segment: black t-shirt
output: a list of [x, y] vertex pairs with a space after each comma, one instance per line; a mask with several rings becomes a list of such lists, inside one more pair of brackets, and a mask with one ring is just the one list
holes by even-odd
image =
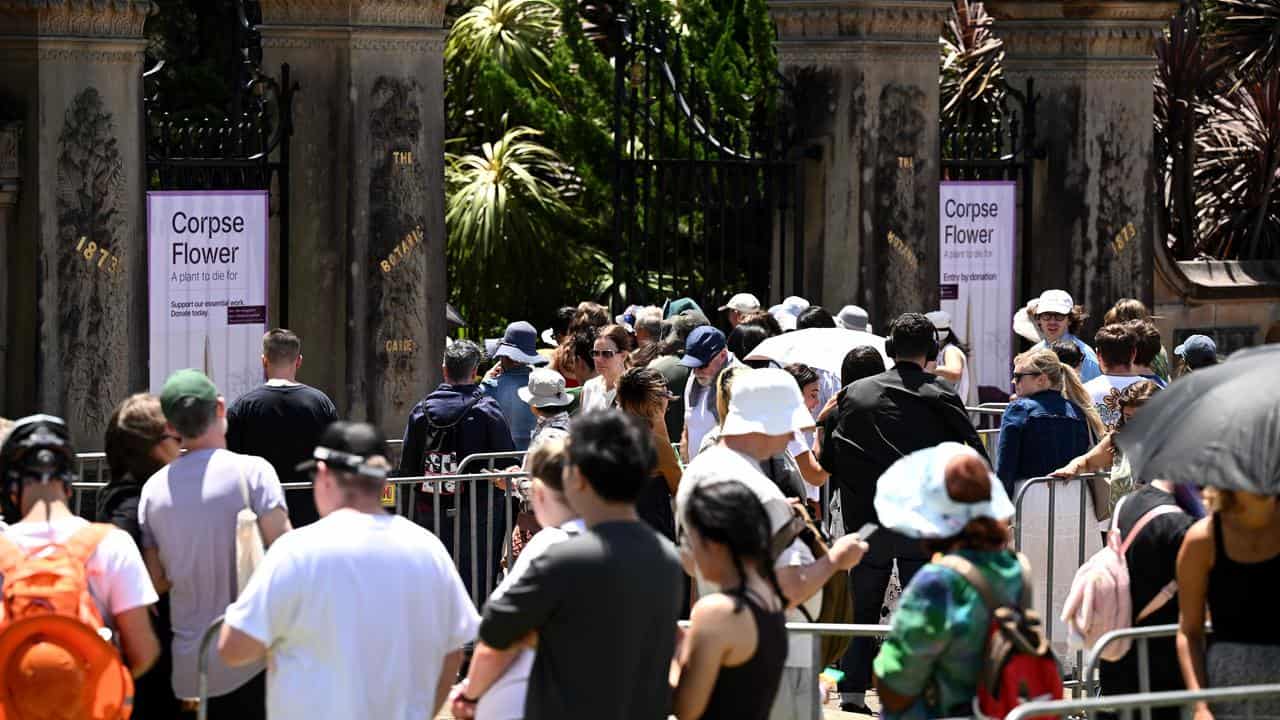
[[564, 718], [611, 718], [615, 720], [662, 720], [668, 716], [671, 697], [668, 675], [684, 584], [676, 547], [641, 522], [604, 522], [545, 551], [503, 596], [488, 600], [479, 632], [480, 639], [492, 647], [506, 649], [533, 631], [538, 632], [538, 649], [530, 676], [524, 720], [558, 720]]
[[[1134, 618], [1176, 575], [1176, 558], [1186, 532], [1196, 520], [1184, 512], [1165, 514], [1152, 519], [1130, 545], [1125, 555], [1130, 578], [1130, 593]], [[1152, 639], [1149, 646], [1153, 692], [1185, 689], [1178, 663], [1174, 637]], [[1176, 504], [1174, 496], [1149, 485], [1140, 488], [1126, 496], [1116, 521], [1124, 539], [1142, 516], [1155, 507]], [[1101, 676], [1103, 692], [1109, 695], [1138, 692], [1137, 660], [1138, 652], [1136, 641], [1126, 656], [1116, 663], [1101, 662]], [[1168, 603], [1134, 626], [1142, 627], [1177, 623], [1179, 614], [1178, 597], [1176, 593]], [[1169, 712], [1156, 711], [1156, 717], [1178, 718], [1178, 708], [1171, 708]]]
[[[323, 430], [338, 419], [335, 405], [323, 392], [303, 384], [286, 385], [263, 385], [239, 397], [227, 412], [228, 428], [226, 437], [228, 449], [235, 452], [263, 457], [274, 467], [281, 482], [305, 482], [310, 479], [306, 474], [295, 472], [296, 465], [310, 457]], [[296, 528], [319, 519], [311, 489], [287, 491], [287, 500], [291, 522]]]

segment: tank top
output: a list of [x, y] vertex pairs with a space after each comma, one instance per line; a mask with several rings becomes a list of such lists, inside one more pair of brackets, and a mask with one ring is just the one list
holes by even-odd
[[1242, 563], [1234, 561], [1227, 555], [1223, 538], [1221, 515], [1215, 512], [1212, 519], [1215, 548], [1214, 564], [1209, 574], [1207, 602], [1213, 625], [1212, 642], [1227, 642], [1262, 645], [1280, 645], [1280, 616], [1274, 611], [1276, 599], [1280, 592], [1280, 554], [1256, 563]]
[[733, 667], [721, 667], [703, 716], [703, 720], [764, 720], [768, 718], [779, 687], [788, 649], [788, 642], [784, 612], [768, 612], [761, 608], [748, 593], [745, 597], [745, 604], [752, 614], [757, 633], [757, 647], [752, 657], [743, 664]]
[[[970, 384], [970, 370], [967, 357], [965, 355], [965, 361], [960, 380], [955, 385], [957, 394], [967, 407], [973, 403], [969, 396]], [[945, 355], [948, 348], [953, 348], [959, 349], [956, 345], [949, 343], [940, 349], [935, 363], [942, 366], [945, 362]]]

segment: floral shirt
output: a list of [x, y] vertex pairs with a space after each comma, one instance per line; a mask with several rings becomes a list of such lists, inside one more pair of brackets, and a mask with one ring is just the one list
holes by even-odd
[[[873, 664], [874, 673], [888, 687], [898, 694], [918, 698], [905, 712], [897, 714], [882, 710], [882, 718], [929, 718], [948, 717], [961, 710], [966, 716], [977, 691], [978, 674], [983, 664], [983, 653], [988, 634], [990, 610], [984, 606], [977, 590], [951, 569], [931, 563], [920, 570], [905, 589], [892, 622], [892, 628]], [[1007, 551], [990, 552], [962, 550], [956, 553], [973, 563], [986, 577], [996, 595], [1011, 603], [1019, 598], [1022, 586], [1021, 567], [1015, 554]]]

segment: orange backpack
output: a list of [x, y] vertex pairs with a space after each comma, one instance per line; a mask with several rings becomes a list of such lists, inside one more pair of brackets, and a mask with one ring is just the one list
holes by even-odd
[[113, 526], [95, 523], [75, 533], [64, 543], [53, 543], [26, 550], [0, 535], [0, 574], [4, 575], [0, 592], [0, 720], [45, 720], [49, 718], [71, 718], [89, 720], [127, 720], [132, 712], [133, 680], [116, 647], [106, 640], [105, 625], [89, 591], [86, 563]]

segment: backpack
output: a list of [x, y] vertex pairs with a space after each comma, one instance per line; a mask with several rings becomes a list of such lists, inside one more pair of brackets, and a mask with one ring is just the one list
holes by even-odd
[[[449, 475], [457, 474], [459, 460], [457, 451], [458, 445], [458, 431], [462, 423], [482, 398], [477, 396], [467, 404], [452, 423], [438, 425], [432, 421], [430, 415], [426, 415], [427, 427], [424, 438], [422, 475], [426, 476]], [[447, 481], [442, 483], [423, 482], [421, 489], [424, 493], [451, 495], [458, 490], [456, 481]]]
[[1060, 666], [1040, 628], [1040, 617], [1031, 608], [1031, 576], [1029, 563], [1023, 555], [1018, 555], [1022, 570], [1022, 593], [1016, 606], [998, 601], [989, 583], [978, 568], [960, 555], [946, 555], [937, 563], [956, 572], [978, 592], [991, 616], [974, 705], [975, 716], [982, 718], [1003, 718], [1023, 703], [1044, 700], [1061, 700], [1064, 695]]
[[[792, 513], [790, 520], [775, 532], [771, 540], [771, 557], [775, 558], [797, 539], [802, 540], [817, 560], [828, 554], [828, 542], [803, 505], [787, 504]], [[809, 623], [852, 624], [854, 617], [854, 610], [848, 571], [838, 570], [823, 585], [821, 604], [818, 615], [815, 619], [801, 603], [797, 606]], [[852, 641], [852, 637], [821, 636], [821, 654], [822, 666], [826, 667], [842, 657]]]
[[[0, 717], [15, 720], [35, 720], [46, 717], [73, 717], [88, 720], [127, 720], [132, 712], [133, 679], [116, 648], [104, 637], [111, 637], [89, 592], [86, 562], [113, 527], [105, 524], [93, 524], [76, 532], [64, 543], [52, 543], [26, 551], [0, 535], [0, 572], [4, 575], [0, 608], [0, 672], [6, 679], [0, 686]], [[65, 679], [79, 674], [82, 679], [79, 687], [65, 685]], [[66, 704], [82, 703], [79, 710]], [[24, 680], [36, 685], [24, 688]]]
[[[1162, 515], [1181, 512], [1177, 506], [1165, 504], [1151, 509], [1142, 515], [1123, 539], [1116, 521], [1108, 534], [1107, 546], [1097, 552], [1076, 572], [1060, 618], [1069, 626], [1071, 646], [1088, 650], [1107, 632], [1131, 627], [1164, 606], [1176, 594], [1176, 581], [1170, 581], [1135, 617], [1133, 613], [1126, 553], [1133, 542], [1149, 522]], [[1122, 639], [1111, 643], [1099, 654], [1102, 659], [1112, 662], [1122, 659], [1131, 647], [1132, 639]], [[1113, 513], [1118, 520], [1125, 499], [1123, 497]]]

